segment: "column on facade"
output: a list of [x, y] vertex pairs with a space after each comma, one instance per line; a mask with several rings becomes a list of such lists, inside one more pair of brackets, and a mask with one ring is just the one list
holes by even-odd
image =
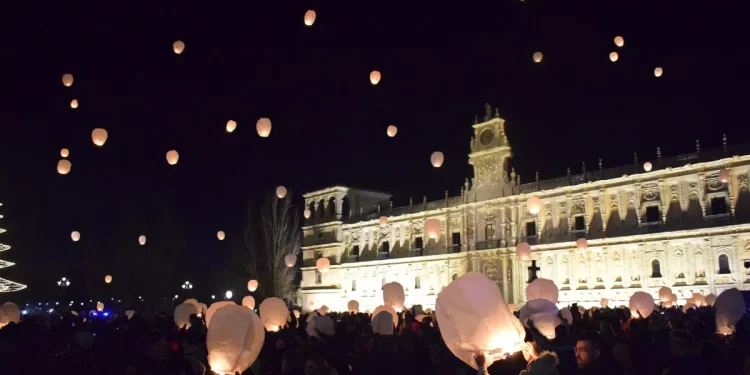
[[509, 246], [507, 239], [506, 224], [507, 224], [506, 211], [504, 207], [501, 207], [499, 210], [500, 213], [499, 218], [498, 232], [500, 233], [500, 246], [504, 248], [505, 247]]
[[734, 217], [735, 213], [735, 202], [736, 200], [733, 195], [733, 191], [735, 191], [734, 186], [734, 176], [732, 168], [727, 168], [729, 175], [729, 180], [727, 183], [727, 189], [729, 197], [730, 203], [730, 208], [731, 216]]
[[501, 275], [503, 283], [502, 284], [502, 290], [504, 298], [508, 299], [510, 298], [509, 287], [510, 280], [508, 274], [508, 263], [510, 259], [510, 256], [507, 251], [500, 256], [501, 266]]
[[665, 192], [665, 184], [663, 179], [660, 179], [658, 182], [660, 201], [660, 207], [662, 225], [666, 223], [666, 218], [668, 210], [669, 200], [671, 196], [671, 192]]
[[511, 218], [510, 225], [511, 237], [509, 246], [515, 246], [519, 235], [517, 232], [519, 218], [518, 211], [518, 206], [511, 206]]

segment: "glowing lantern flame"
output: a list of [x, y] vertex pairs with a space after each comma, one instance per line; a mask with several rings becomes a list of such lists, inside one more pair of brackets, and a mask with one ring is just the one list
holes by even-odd
[[264, 117], [259, 119], [256, 123], [256, 130], [259, 136], [264, 138], [269, 136], [271, 132], [272, 126], [270, 119]]
[[166, 153], [166, 159], [169, 165], [176, 165], [179, 159], [179, 155], [177, 151], [175, 150], [171, 150]]
[[616, 52], [611, 52], [609, 55], [610, 60], [613, 62], [614, 62], [618, 61], [619, 57], [619, 54]]
[[185, 43], [180, 40], [178, 40], [173, 43], [173, 49], [174, 53], [179, 55], [179, 54], [183, 53], [183, 52], [185, 48]]
[[72, 165], [70, 161], [66, 159], [62, 159], [58, 161], [57, 168], [57, 172], [61, 175], [65, 175], [69, 173]]
[[92, 139], [93, 143], [97, 146], [103, 146], [107, 140], [108, 136], [108, 134], [106, 130], [102, 128], [95, 128], [92, 132]]
[[617, 47], [623, 47], [624, 45], [624, 39], [622, 36], [618, 36], [614, 38], [614, 42]]
[[396, 126], [395, 125], [391, 125], [387, 127], [387, 135], [390, 137], [395, 137], [397, 133], [398, 130]]
[[314, 23], [316, 19], [316, 12], [313, 10], [307, 10], [304, 16], [304, 24], [307, 26], [312, 26]]
[[236, 129], [237, 125], [237, 123], [233, 120], [229, 120], [226, 125], [226, 131], [230, 133], [234, 131]]
[[376, 85], [380, 82], [381, 78], [381, 73], [378, 71], [377, 70], [373, 70], [370, 74], [370, 81], [372, 85]]
[[263, 300], [259, 307], [261, 321], [266, 330], [272, 332], [278, 332], [286, 323], [289, 315], [289, 311], [285, 302], [279, 298], [275, 297], [271, 297]]
[[64, 85], [64, 86], [68, 87], [72, 86], [74, 79], [73, 75], [68, 73], [69, 74], [64, 74], [62, 77], [62, 81]]
[[432, 153], [430, 160], [433, 167], [437, 168], [441, 167], [444, 161], [444, 157], [443, 153], [439, 151], [436, 151]]
[[99, 312], [102, 312], [104, 309], [104, 304], [102, 302], [98, 302], [96, 306], [96, 310]]
[[533, 58], [534, 62], [539, 63], [542, 61], [543, 57], [543, 53], [541, 52], [536, 52], [533, 54]]

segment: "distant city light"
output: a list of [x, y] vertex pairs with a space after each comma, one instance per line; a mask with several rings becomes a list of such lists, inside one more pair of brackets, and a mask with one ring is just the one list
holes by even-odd
[[228, 290], [225, 294], [226, 299], [231, 299], [233, 295], [232, 291], [230, 290]]

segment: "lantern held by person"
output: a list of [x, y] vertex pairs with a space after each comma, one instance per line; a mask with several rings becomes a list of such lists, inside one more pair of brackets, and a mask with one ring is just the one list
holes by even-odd
[[284, 301], [276, 297], [271, 297], [263, 300], [259, 307], [260, 319], [267, 332], [277, 332], [283, 328], [287, 321], [289, 315], [289, 311]]
[[633, 294], [630, 298], [629, 303], [629, 307], [631, 314], [633, 318], [638, 318], [641, 316], [645, 319], [649, 317], [654, 310], [654, 300], [652, 296], [646, 292], [638, 291]]
[[375, 308], [372, 313], [372, 317], [378, 316], [377, 315], [381, 312], [385, 312], [389, 313], [392, 317], [392, 319], [394, 327], [399, 325], [398, 324], [398, 314], [395, 309], [389, 306], [385, 305], [382, 305]]
[[608, 307], [608, 303], [609, 303], [608, 299], [604, 298], [602, 298], [600, 302], [601, 307]]
[[352, 300], [348, 302], [347, 307], [348, 311], [353, 314], [359, 313], [359, 302], [355, 300]]
[[667, 302], [671, 301], [672, 293], [672, 292], [671, 288], [667, 287], [661, 287], [658, 291], [659, 300], [662, 302]]
[[383, 293], [383, 297], [384, 305], [392, 307], [395, 310], [401, 310], [404, 306], [405, 298], [405, 294], [403, 286], [397, 282], [392, 282], [384, 285], [382, 289]]
[[205, 321], [206, 327], [209, 327], [210, 322], [214, 314], [220, 309], [229, 306], [237, 306], [236, 302], [230, 301], [220, 301], [212, 304], [208, 308], [205, 313]]
[[199, 315], [199, 310], [197, 306], [191, 303], [182, 303], [175, 308], [174, 313], [174, 321], [176, 325], [179, 329], [186, 328], [190, 328], [190, 315]]
[[742, 294], [735, 287], [722, 292], [716, 299], [714, 306], [716, 313], [716, 325], [718, 333], [726, 334], [730, 334], [736, 330], [736, 325], [744, 314], [745, 308], [745, 303]]
[[555, 304], [558, 303], [559, 291], [557, 286], [552, 280], [541, 278], [537, 278], [528, 285], [526, 289], [526, 297], [527, 301], [539, 299], [545, 299]]
[[227, 306], [215, 312], [212, 323], [209, 327], [207, 322], [208, 330], [206, 338], [206, 346], [208, 353], [208, 363], [213, 373], [224, 374], [244, 373], [257, 359], [264, 342], [265, 335], [261, 321], [254, 311], [240, 306]]

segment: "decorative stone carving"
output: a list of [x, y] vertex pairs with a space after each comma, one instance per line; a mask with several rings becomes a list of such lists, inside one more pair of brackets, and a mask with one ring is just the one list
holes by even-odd
[[480, 157], [473, 161], [476, 169], [475, 183], [475, 187], [492, 186], [499, 184], [502, 179], [502, 161], [500, 155], [487, 155], [489, 156]]
[[679, 201], [680, 197], [679, 190], [679, 185], [674, 184], [676, 185], [670, 185], [670, 202]]
[[692, 199], [697, 199], [699, 196], [699, 191], [698, 182], [690, 182], [689, 185], [689, 198]]
[[585, 200], [581, 197], [576, 197], [572, 202], [572, 214], [580, 214], [585, 213]]
[[549, 204], [545, 204], [545, 217], [547, 218], [551, 218], [552, 216], [552, 204], [551, 204], [547, 203]]
[[565, 202], [559, 202], [559, 212], [560, 216], [567, 216], [568, 211], [567, 208], [567, 203]]
[[[642, 186], [641, 191], [641, 195], [644, 201], [654, 201], [660, 199], [660, 190], [658, 184], [653, 183], [651, 184], [646, 184]], [[630, 192], [629, 195], [630, 197]]]
[[742, 173], [737, 175], [737, 180], [738, 190], [742, 192], [746, 192], [750, 189], [748, 183], [748, 177], [747, 173]]
[[628, 198], [627, 199], [627, 207], [634, 207], [635, 203], [635, 191], [628, 191], [627, 194]]
[[600, 198], [601, 197], [596, 196], [592, 197], [592, 208], [593, 212], [597, 213], [600, 212], [601, 208], [600, 207]]
[[411, 221], [411, 232], [416, 235], [422, 233], [424, 228], [424, 221], [420, 219], [416, 220]]

